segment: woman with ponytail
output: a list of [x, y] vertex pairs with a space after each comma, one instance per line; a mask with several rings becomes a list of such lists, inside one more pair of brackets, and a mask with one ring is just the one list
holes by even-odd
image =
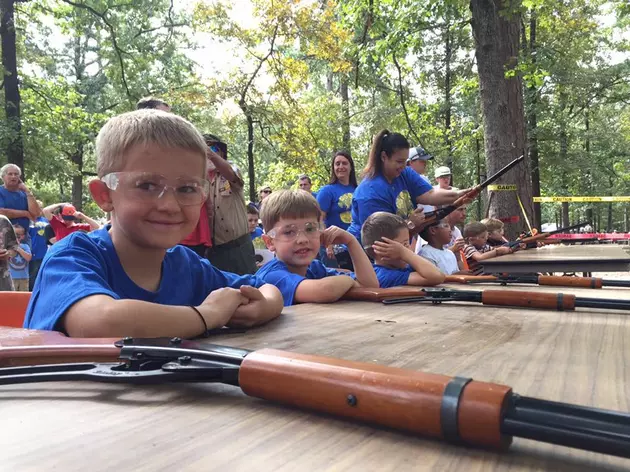
[[396, 214], [406, 219], [411, 235], [418, 233], [417, 228], [424, 218], [422, 209], [417, 209], [416, 204], [422, 204], [438, 206], [452, 203], [469, 190], [456, 191], [452, 190], [435, 189], [416, 172], [406, 165], [410, 152], [410, 144], [402, 134], [382, 130], [373, 140], [368, 162], [363, 172], [363, 179], [353, 195], [352, 208], [352, 222], [348, 230], [352, 234], [360, 241], [361, 229], [364, 222], [371, 214], [380, 211]]

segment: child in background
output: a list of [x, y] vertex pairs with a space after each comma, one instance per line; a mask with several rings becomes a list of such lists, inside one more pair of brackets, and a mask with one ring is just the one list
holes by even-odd
[[16, 253], [9, 261], [9, 268], [15, 291], [29, 292], [29, 262], [32, 257], [31, 250], [28, 244], [26, 244], [26, 230], [20, 225], [13, 225], [16, 238], [19, 244], [15, 249]]
[[509, 241], [504, 237], [504, 223], [498, 219], [490, 218], [486, 218], [481, 221], [486, 227], [488, 232], [488, 238], [487, 242], [489, 246], [493, 247], [502, 246]]
[[258, 209], [251, 203], [247, 205], [248, 223], [248, 229], [255, 249], [263, 249], [266, 247], [264, 242], [262, 239], [263, 231], [258, 224], [259, 220], [259, 213]]
[[14, 291], [14, 287], [9, 267], [9, 261], [16, 253], [16, 249], [19, 244], [16, 237], [15, 232], [10, 220], [5, 215], [0, 215], [0, 291]]
[[[449, 223], [444, 219], [436, 223], [427, 227], [421, 231], [420, 236], [428, 243], [421, 248], [419, 255], [426, 259], [438, 268], [443, 274], [450, 275], [460, 273], [464, 267], [461, 257], [461, 249], [465, 246], [462, 239], [446, 250], [444, 246], [450, 242], [452, 235], [452, 229]], [[462, 273], [468, 273], [468, 270]]]
[[189, 249], [178, 244], [198, 223], [201, 207], [209, 192], [206, 155], [207, 143], [192, 123], [174, 114], [148, 108], [112, 117], [103, 127], [96, 140], [96, 163], [98, 178], [90, 182], [90, 191], [94, 200], [104, 212], [111, 213], [111, 224], [88, 234], [76, 232], [56, 243], [45, 256], [27, 310], [24, 326], [31, 329], [56, 330], [78, 337], [174, 337], [189, 338], [207, 334], [209, 329], [230, 326], [253, 326], [277, 317], [282, 311], [282, 298], [278, 289], [251, 275], [240, 276], [219, 270]]
[[431, 286], [441, 284], [444, 280], [444, 274], [435, 266], [412, 251], [409, 243], [410, 235], [409, 230], [404, 220], [400, 216], [385, 212], [375, 212], [366, 219], [361, 230], [361, 237], [367, 252], [375, 260], [374, 267], [381, 288], [387, 288], [402, 285], [418, 285]]
[[[351, 288], [359, 285], [370, 288], [378, 288], [378, 280], [369, 260], [356, 238], [349, 233], [335, 226], [330, 226], [324, 230], [319, 205], [313, 196], [301, 190], [282, 190], [267, 197], [262, 205], [261, 216], [265, 233], [263, 238], [269, 250], [275, 252], [276, 258], [262, 267], [257, 273], [259, 277], [279, 288], [284, 298], [285, 306], [301, 303], [327, 303], [336, 301]], [[355, 268], [355, 273], [344, 273], [325, 267], [322, 262], [316, 259], [320, 245], [328, 246], [332, 244], [346, 244]]]
[[476, 273], [482, 271], [478, 266], [480, 261], [485, 260], [514, 252], [509, 247], [501, 246], [494, 248], [487, 244], [488, 236], [488, 231], [485, 225], [479, 222], [474, 222], [466, 225], [463, 233], [466, 244], [464, 248], [464, 256], [468, 265], [470, 270]]

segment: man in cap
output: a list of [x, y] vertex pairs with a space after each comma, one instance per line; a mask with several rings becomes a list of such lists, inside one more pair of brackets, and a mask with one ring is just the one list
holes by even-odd
[[451, 186], [451, 182], [452, 174], [450, 168], [446, 166], [441, 166], [436, 168], [435, 173], [435, 178], [437, 185], [433, 188], [438, 188], [446, 190], [459, 190]]
[[407, 160], [407, 165], [413, 169], [424, 179], [429, 183], [429, 179], [425, 176], [426, 170], [427, 162], [433, 159], [433, 156], [431, 155], [420, 146], [409, 148], [409, 156]]
[[[54, 232], [56, 242], [74, 232], [79, 231], [89, 232], [97, 229], [100, 227], [99, 223], [80, 212], [72, 205], [67, 203], [58, 203], [47, 206], [43, 210], [43, 215], [49, 220], [51, 228]], [[85, 223], [77, 223], [82, 220]]]

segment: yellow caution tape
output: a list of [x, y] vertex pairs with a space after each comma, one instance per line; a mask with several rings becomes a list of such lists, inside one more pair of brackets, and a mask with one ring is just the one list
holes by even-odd
[[486, 188], [491, 191], [513, 191], [517, 190], [517, 186], [515, 185], [490, 185]]
[[563, 196], [557, 197], [534, 197], [533, 201], [537, 203], [565, 202], [630, 202], [630, 196], [580, 196], [573, 197]]

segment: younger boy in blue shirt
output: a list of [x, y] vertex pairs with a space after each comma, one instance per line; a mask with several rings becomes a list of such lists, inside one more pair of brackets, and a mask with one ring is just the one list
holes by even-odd
[[26, 232], [25, 228], [18, 224], [13, 225], [13, 226], [18, 244], [15, 256], [9, 260], [9, 268], [15, 291], [29, 292], [29, 262], [32, 258], [31, 250], [29, 246], [26, 242]]
[[208, 329], [229, 325], [250, 326], [278, 317], [283, 307], [280, 291], [255, 276], [241, 276], [221, 271], [178, 243], [195, 228], [209, 188], [206, 178], [206, 142], [192, 124], [176, 115], [157, 110], [139, 110], [111, 118], [100, 131], [96, 141], [97, 173], [99, 178], [90, 182], [90, 191], [95, 201], [103, 211], [111, 213], [111, 224], [91, 233], [74, 233], [54, 245], [45, 257], [36, 282], [24, 323], [26, 328], [64, 331], [74, 337], [159, 337], [164, 336], [193, 337], [205, 334]]
[[446, 276], [436, 267], [428, 261], [413, 252], [409, 245], [410, 235], [409, 230], [402, 217], [386, 212], [376, 212], [368, 217], [361, 228], [362, 240], [368, 254], [374, 258], [374, 268], [381, 288], [386, 288], [403, 285], [416, 285], [431, 286], [441, 284]]
[[[336, 301], [354, 286], [373, 288], [378, 287], [378, 281], [369, 260], [357, 240], [349, 233], [335, 226], [323, 229], [320, 207], [314, 197], [308, 193], [300, 190], [283, 190], [272, 194], [264, 200], [261, 211], [261, 217], [266, 234], [262, 236], [269, 250], [275, 253], [276, 259], [264, 265], [256, 274], [264, 280], [277, 286], [283, 295], [285, 306], [301, 303], [326, 303]], [[355, 268], [354, 274], [341, 272], [325, 267], [317, 258], [320, 245], [328, 246], [334, 244], [346, 244]]]

